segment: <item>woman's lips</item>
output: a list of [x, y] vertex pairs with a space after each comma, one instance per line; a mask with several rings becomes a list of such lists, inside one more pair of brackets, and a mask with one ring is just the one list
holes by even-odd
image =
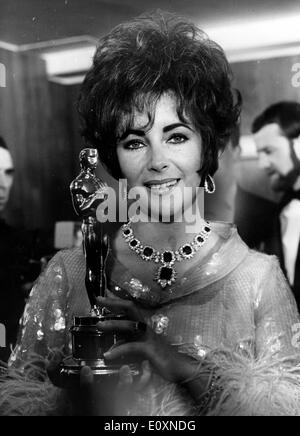
[[169, 179], [167, 180], [157, 181], [153, 181], [145, 183], [146, 188], [150, 190], [152, 194], [163, 195], [169, 193], [173, 188], [177, 186], [180, 180], [181, 179]]

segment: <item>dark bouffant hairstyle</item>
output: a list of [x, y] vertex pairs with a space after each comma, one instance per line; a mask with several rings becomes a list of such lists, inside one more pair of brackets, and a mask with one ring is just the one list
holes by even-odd
[[265, 126], [269, 124], [275, 123], [279, 125], [282, 131], [287, 138], [292, 139], [297, 138], [300, 134], [300, 104], [295, 102], [283, 101], [270, 106], [266, 109], [253, 121], [252, 128], [252, 133], [256, 133]]
[[0, 148], [4, 148], [4, 149], [8, 150], [7, 144], [6, 143], [2, 137], [0, 135]]
[[180, 120], [184, 121], [187, 116], [202, 135], [203, 149], [203, 164], [200, 170], [203, 181], [207, 174], [213, 175], [217, 169], [219, 152], [223, 151], [239, 119], [241, 98], [238, 92], [235, 100], [231, 85], [231, 71], [223, 50], [192, 23], [172, 14], [161, 12], [142, 16], [129, 22], [118, 26], [100, 40], [94, 59], [93, 66], [87, 74], [78, 101], [78, 109], [83, 121], [82, 134], [88, 146], [97, 148], [102, 162], [115, 178], [122, 177], [116, 153], [116, 145], [119, 137], [132, 123], [134, 111], [146, 110], [151, 123], [156, 102], [163, 93], [172, 93], [177, 100], [177, 112]]

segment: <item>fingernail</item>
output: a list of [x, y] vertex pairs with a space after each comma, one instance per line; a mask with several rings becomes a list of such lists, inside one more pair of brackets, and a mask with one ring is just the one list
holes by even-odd
[[124, 365], [120, 368], [120, 372], [124, 375], [127, 375], [131, 373], [130, 367], [128, 365]]
[[87, 366], [84, 366], [81, 370], [82, 375], [87, 376], [91, 374], [92, 372], [91, 368]]

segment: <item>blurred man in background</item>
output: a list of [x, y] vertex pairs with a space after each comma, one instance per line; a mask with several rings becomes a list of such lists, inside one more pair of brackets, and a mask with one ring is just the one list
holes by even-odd
[[0, 137], [0, 214], [4, 210], [7, 203], [9, 199], [11, 188], [13, 183], [14, 167], [11, 154], [8, 150], [3, 138]]
[[256, 248], [269, 254], [276, 254], [293, 290], [299, 309], [300, 307], [300, 179], [300, 104], [293, 102], [280, 102], [269, 107], [253, 121], [252, 131], [257, 149], [259, 166], [266, 174], [273, 192], [281, 194], [281, 199], [278, 204], [247, 194], [247, 199], [240, 203], [239, 210], [244, 212], [236, 214], [236, 221], [241, 236], [250, 247]]
[[14, 166], [12, 156], [3, 139], [0, 136], [0, 324], [5, 327], [6, 333], [5, 348], [1, 340], [0, 353], [0, 360], [5, 361], [8, 359], [12, 348], [15, 343], [17, 335], [19, 323], [19, 319], [23, 311], [28, 290], [32, 281], [36, 276], [38, 272], [32, 273], [32, 268], [30, 259], [32, 258], [32, 240], [28, 233], [12, 227], [2, 218], [9, 199], [14, 177]]

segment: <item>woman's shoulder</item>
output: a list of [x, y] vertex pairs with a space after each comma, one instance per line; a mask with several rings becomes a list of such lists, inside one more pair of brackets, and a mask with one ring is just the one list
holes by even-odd
[[248, 256], [248, 262], [252, 264], [259, 264], [261, 268], [265, 270], [269, 268], [274, 268], [279, 267], [280, 269], [279, 261], [277, 257], [278, 256], [268, 254], [254, 250], [255, 249], [249, 249]]
[[270, 255], [253, 250], [249, 249], [248, 253], [243, 262], [241, 266], [241, 271], [248, 276], [253, 280], [253, 284], [255, 283], [259, 284], [263, 282], [271, 282], [279, 273], [283, 278], [283, 273], [280, 266], [278, 258], [274, 255]]
[[274, 255], [269, 255], [249, 248], [239, 235], [236, 226], [230, 223], [216, 222], [212, 222], [212, 229], [219, 235], [221, 242], [221, 248], [219, 251], [224, 262], [226, 261], [226, 265], [230, 265], [232, 266], [231, 270], [237, 275], [247, 276], [250, 280], [255, 279], [255, 281], [262, 279], [267, 275], [271, 275], [274, 272], [280, 270], [279, 259]]
[[211, 224], [212, 229], [217, 233], [221, 241], [224, 251], [230, 251], [235, 250], [242, 249], [245, 254], [244, 261], [245, 264], [249, 263], [254, 264], [258, 263], [264, 267], [271, 266], [275, 266], [279, 264], [278, 258], [274, 255], [265, 254], [265, 253], [257, 251], [248, 247], [248, 246], [243, 240], [240, 236], [236, 225], [232, 223], [223, 222], [219, 221], [212, 221]]
[[236, 235], [239, 240], [238, 244], [247, 247], [243, 261], [240, 265], [241, 269], [251, 272], [251, 275], [255, 275], [259, 277], [262, 277], [268, 274], [272, 271], [279, 270], [281, 269], [278, 258], [274, 255], [267, 254], [248, 247], [238, 234]]
[[68, 274], [71, 274], [85, 269], [85, 259], [83, 251], [81, 247], [77, 247], [70, 249], [65, 249], [58, 252], [54, 255], [50, 261], [51, 264], [56, 264], [61, 266], [65, 269]]
[[235, 284], [239, 294], [244, 294], [252, 295], [253, 301], [257, 302], [262, 300], [263, 296], [269, 296], [270, 300], [278, 297], [281, 293], [285, 294], [290, 291], [288, 283], [281, 269], [278, 258], [274, 255], [270, 255], [250, 249], [249, 248], [247, 253], [243, 260], [233, 272], [231, 279], [231, 284]]

